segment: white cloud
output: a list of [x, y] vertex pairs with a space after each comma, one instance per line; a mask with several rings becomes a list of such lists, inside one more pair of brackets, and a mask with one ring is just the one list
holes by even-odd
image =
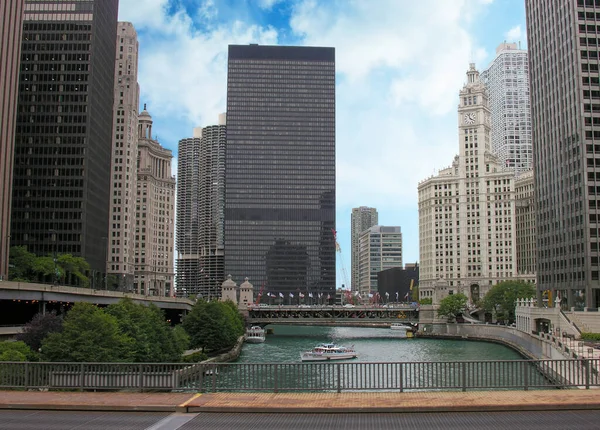
[[509, 31], [505, 33], [505, 39], [509, 42], [520, 41], [523, 36], [521, 27], [522, 26], [518, 25], [509, 30]]
[[257, 2], [260, 8], [266, 10], [272, 9], [275, 5], [281, 2], [283, 0], [257, 0]]

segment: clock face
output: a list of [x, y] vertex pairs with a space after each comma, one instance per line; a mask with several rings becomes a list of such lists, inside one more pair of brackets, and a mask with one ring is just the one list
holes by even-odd
[[464, 122], [464, 124], [471, 125], [475, 123], [476, 119], [476, 114], [473, 112], [469, 113], [466, 113], [463, 118]]

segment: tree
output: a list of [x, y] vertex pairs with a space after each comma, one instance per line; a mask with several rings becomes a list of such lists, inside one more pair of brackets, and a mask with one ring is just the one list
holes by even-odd
[[190, 348], [201, 348], [206, 352], [214, 352], [233, 347], [238, 339], [244, 332], [244, 327], [242, 318], [234, 304], [225, 302], [213, 301], [207, 302], [201, 299], [197, 301], [191, 311], [186, 317], [183, 322], [183, 327], [190, 337]]
[[57, 266], [61, 269], [59, 273], [63, 282], [67, 281], [66, 277], [67, 273], [71, 276], [76, 278], [81, 286], [85, 287], [89, 287], [90, 279], [84, 274], [90, 272], [90, 264], [82, 257], [75, 257], [70, 254], [62, 254], [57, 257]]
[[55, 312], [43, 314], [39, 313], [34, 316], [32, 320], [25, 325], [22, 332], [16, 336], [17, 341], [22, 341], [34, 351], [38, 351], [42, 344], [42, 340], [47, 337], [51, 333], [61, 331], [63, 321], [61, 317], [57, 316]]
[[33, 361], [36, 359], [36, 355], [24, 342], [20, 341], [5, 341], [0, 343], [0, 362], [11, 361]]
[[466, 309], [466, 306], [468, 299], [463, 293], [449, 295], [441, 300], [439, 309], [437, 310], [438, 316], [446, 317], [450, 320], [453, 320]]
[[28, 252], [26, 246], [14, 246], [10, 248], [9, 255], [9, 279], [16, 281], [30, 281], [33, 276], [33, 268], [36, 257], [35, 254]]
[[432, 298], [424, 298], [419, 300], [419, 304], [426, 305], [431, 305], [432, 303]]
[[187, 345], [180, 339], [176, 338], [174, 331], [165, 320], [163, 312], [153, 304], [148, 306], [134, 303], [131, 299], [123, 299], [116, 304], [108, 306], [106, 313], [115, 317], [121, 332], [132, 339], [132, 361], [137, 362], [176, 362], [181, 361], [182, 355]]
[[52, 361], [97, 362], [130, 362], [133, 355], [133, 342], [130, 337], [121, 333], [117, 319], [90, 303], [81, 302], [75, 304], [65, 317], [63, 324], [63, 331], [49, 334], [42, 342], [42, 358]]
[[504, 321], [509, 323], [515, 321], [515, 310], [517, 298], [530, 298], [535, 297], [536, 293], [535, 286], [529, 283], [518, 281], [505, 281], [497, 284], [490, 289], [483, 299], [482, 306], [485, 311], [496, 315], [496, 319], [500, 321]]

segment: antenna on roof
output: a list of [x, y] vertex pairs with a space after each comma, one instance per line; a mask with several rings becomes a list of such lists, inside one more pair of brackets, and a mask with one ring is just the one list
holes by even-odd
[[146, 103], [144, 103], [144, 110], [146, 110]]

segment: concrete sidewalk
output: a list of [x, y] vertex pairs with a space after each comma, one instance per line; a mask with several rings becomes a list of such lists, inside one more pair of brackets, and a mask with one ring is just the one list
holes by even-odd
[[600, 410], [600, 390], [536, 390], [530, 391], [423, 392], [419, 393], [391, 393], [387, 392], [341, 393], [221, 393], [200, 394], [180, 393], [131, 393], [0, 391], [0, 409], [67, 410], [90, 411], [116, 411], [234, 413], [394, 413], [402, 412], [517, 411], [576, 410], [593, 409]]

